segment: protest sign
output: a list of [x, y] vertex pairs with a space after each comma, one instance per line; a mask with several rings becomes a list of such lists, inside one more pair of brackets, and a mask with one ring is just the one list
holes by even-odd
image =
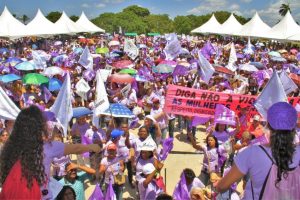
[[[217, 104], [221, 104], [232, 110], [237, 113], [238, 113], [241, 107], [248, 107], [248, 112], [249, 116], [257, 115], [257, 111], [253, 105], [255, 103], [257, 96], [247, 95], [230, 94], [224, 93], [205, 90], [201, 90], [192, 88], [184, 87], [173, 85], [168, 85], [166, 99], [164, 109], [165, 113], [171, 113], [184, 116], [192, 116], [190, 117], [199, 116], [213, 116], [215, 113], [215, 109]], [[292, 97], [288, 98], [289, 102], [294, 106], [300, 102], [300, 97]]]

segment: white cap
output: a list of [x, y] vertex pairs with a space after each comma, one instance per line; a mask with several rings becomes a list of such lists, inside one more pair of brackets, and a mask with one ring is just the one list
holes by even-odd
[[148, 115], [144, 117], [147, 118], [151, 120], [155, 123], [156, 122], [155, 118], [151, 115]]
[[153, 144], [149, 143], [144, 143], [142, 147], [141, 146], [140, 151], [154, 151], [155, 147]]
[[143, 166], [142, 171], [143, 174], [146, 175], [151, 174], [155, 169], [154, 165], [151, 163], [147, 163], [147, 164]]

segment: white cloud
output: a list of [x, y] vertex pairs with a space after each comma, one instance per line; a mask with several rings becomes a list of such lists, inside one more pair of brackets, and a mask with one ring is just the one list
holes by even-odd
[[231, 10], [237, 10], [241, 7], [237, 4], [233, 4], [228, 8]]
[[97, 8], [102, 8], [106, 7], [106, 4], [102, 3], [99, 3], [94, 6]]
[[80, 6], [84, 8], [89, 8], [91, 6], [89, 4], [85, 3]]
[[252, 2], [252, 0], [241, 0], [242, 3], [248, 3]]
[[227, 10], [228, 3], [227, 0], [205, 0], [201, 2], [199, 6], [188, 11], [186, 11], [190, 14], [204, 14], [209, 13], [220, 10]]
[[103, 2], [107, 3], [111, 3], [116, 4], [124, 2], [124, 0], [104, 0]]

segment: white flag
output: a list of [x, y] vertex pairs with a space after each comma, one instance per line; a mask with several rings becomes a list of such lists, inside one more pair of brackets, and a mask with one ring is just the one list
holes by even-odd
[[234, 71], [236, 71], [237, 67], [235, 65], [236, 60], [237, 62], [236, 50], [233, 42], [232, 41], [231, 47], [229, 61], [227, 66], [226, 66], [229, 70]]
[[100, 71], [98, 69], [96, 76], [96, 82], [97, 80], [96, 89], [96, 93], [95, 108], [94, 112], [97, 116], [102, 112], [109, 108], [109, 103], [107, 94], [104, 83], [101, 77]]
[[166, 35], [167, 44], [164, 50], [164, 52], [166, 56], [166, 60], [172, 60], [178, 56], [181, 52], [181, 45], [178, 39], [176, 34], [173, 33], [171, 34]]
[[32, 51], [32, 54], [33, 62], [36, 66], [36, 69], [45, 69], [47, 67], [46, 58], [41, 54], [40, 54], [41, 52], [36, 51]]
[[11, 120], [15, 120], [18, 115], [20, 111], [20, 110], [15, 104], [8, 96], [4, 90], [0, 86], [0, 119]]
[[267, 112], [270, 107], [274, 104], [278, 102], [287, 102], [287, 97], [284, 90], [283, 86], [278, 75], [276, 71], [274, 71], [272, 76], [270, 80], [268, 82], [266, 86], [258, 97], [254, 105], [258, 111], [264, 118], [265, 119], [267, 119]]
[[198, 53], [200, 69], [201, 74], [200, 75], [201, 79], [208, 84], [210, 79], [214, 73], [215, 71], [215, 70], [205, 57], [203, 55], [199, 49]]
[[127, 40], [126, 38], [124, 46], [124, 52], [127, 53], [127, 54], [130, 58], [134, 60], [138, 55], [139, 54], [139, 50], [138, 49], [132, 40]]
[[93, 70], [93, 58], [88, 48], [88, 46], [86, 46], [78, 62], [79, 63], [84, 67], [87, 69]]
[[298, 87], [294, 82], [288, 75], [284, 70], [282, 73], [281, 71], [280, 78], [280, 79], [284, 88], [286, 95], [287, 95], [296, 90]]
[[71, 86], [70, 76], [68, 72], [67, 74], [63, 84], [53, 105], [50, 109], [51, 112], [55, 113], [56, 117], [62, 125], [64, 132], [65, 137], [67, 134], [67, 130], [69, 121], [71, 120], [73, 116], [73, 112], [71, 98], [72, 95]]
[[77, 82], [77, 83], [75, 87], [76, 88], [76, 92], [79, 96], [85, 100], [87, 100], [87, 94], [90, 89], [91, 89], [88, 83], [82, 78]]
[[122, 87], [121, 93], [123, 96], [123, 97], [127, 98], [129, 94], [131, 88], [131, 84], [130, 83], [128, 84], [123, 88]]

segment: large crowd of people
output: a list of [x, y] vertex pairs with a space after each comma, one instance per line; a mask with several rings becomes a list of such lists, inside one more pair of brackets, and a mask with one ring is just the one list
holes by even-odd
[[[164, 112], [169, 84], [202, 90], [232, 94], [259, 96], [267, 85], [273, 73], [287, 73], [298, 87], [287, 93], [287, 97], [299, 97], [300, 52], [297, 46], [271, 41], [266, 42], [250, 40], [230, 37], [208, 37], [177, 35], [181, 46], [180, 52], [171, 60], [167, 54], [168, 36], [145, 36], [127, 37], [120, 34], [103, 34], [91, 36], [56, 37], [51, 39], [24, 38], [13, 41], [0, 39], [0, 86], [21, 111], [15, 120], [2, 118], [0, 122], [0, 184], [2, 188], [0, 199], [85, 199], [86, 181], [96, 186], [90, 199], [103, 199], [108, 196], [119, 200], [123, 199], [124, 185], [127, 184], [137, 193], [131, 198], [143, 200], [162, 199], [191, 200], [202, 199], [273, 199], [272, 193], [295, 199], [300, 198], [300, 193], [288, 185], [293, 173], [299, 172], [300, 160], [299, 134], [300, 122], [297, 113], [300, 109], [285, 102], [274, 103], [268, 110], [266, 119], [258, 113], [250, 116], [249, 106], [241, 106], [235, 111], [234, 126], [212, 118], [201, 124], [207, 130], [201, 133], [193, 122], [194, 117]], [[49, 110], [57, 98], [60, 87], [50, 89], [50, 83], [29, 84], [19, 78], [7, 81], [1, 78], [7, 75], [14, 74], [20, 77], [32, 72], [47, 76], [61, 86], [67, 74], [71, 76], [72, 104], [73, 108], [84, 107], [92, 111], [96, 106], [96, 74], [97, 70], [104, 70], [110, 73], [104, 82], [109, 102], [123, 105], [131, 111], [136, 118], [115, 117], [111, 115], [98, 115], [99, 122], [95, 123], [93, 114], [84, 114], [74, 117], [69, 123], [67, 134], [65, 134], [62, 126]], [[176, 132], [184, 135], [193, 148], [204, 153], [203, 166], [199, 166], [200, 175], [189, 168], [183, 169], [173, 193], [166, 194], [162, 178], [157, 176], [164, 166], [164, 160], [160, 156], [166, 140], [174, 137]], [[208, 82], [202, 79], [198, 51], [202, 51], [204, 56], [216, 70]], [[92, 68], [87, 69], [79, 60], [87, 47], [93, 58]], [[138, 50], [135, 56], [125, 50], [125, 42], [130, 39]], [[235, 70], [229, 66], [232, 45], [236, 50]], [[34, 69], [18, 69], [17, 65], [30, 61]], [[269, 181], [273, 171], [276, 172], [271, 183], [275, 188], [286, 187], [285, 192], [270, 188]], [[89, 89], [85, 91], [79, 89], [79, 82], [85, 82]], [[207, 139], [199, 144], [195, 134]], [[46, 69], [54, 66], [56, 70], [46, 74]]]

